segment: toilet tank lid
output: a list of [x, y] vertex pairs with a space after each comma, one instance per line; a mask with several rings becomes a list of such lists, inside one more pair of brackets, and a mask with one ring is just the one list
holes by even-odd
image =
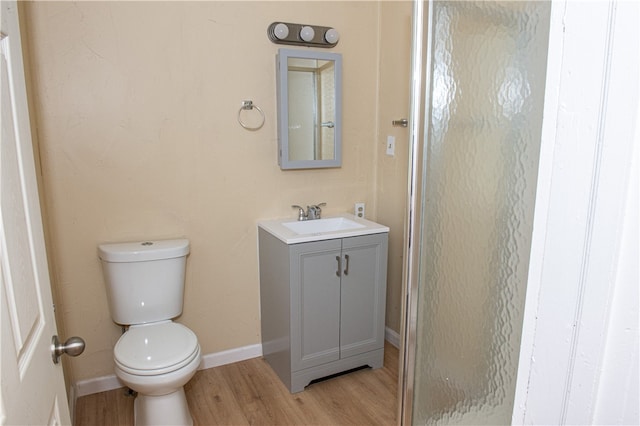
[[104, 261], [117, 263], [136, 262], [167, 259], [185, 256], [189, 253], [189, 239], [173, 239], [171, 240], [159, 240], [119, 243], [105, 243], [98, 246], [99, 257]]

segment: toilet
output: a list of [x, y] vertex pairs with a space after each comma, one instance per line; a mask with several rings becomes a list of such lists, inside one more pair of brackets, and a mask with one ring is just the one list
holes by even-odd
[[183, 325], [171, 320], [182, 313], [186, 259], [189, 252], [189, 241], [185, 239], [170, 240], [100, 244], [98, 250], [103, 269], [110, 313], [114, 323], [128, 327], [114, 346], [115, 372], [122, 383], [138, 393], [134, 405], [135, 425], [192, 425], [193, 421], [189, 411], [183, 387], [194, 375], [201, 361], [200, 347], [195, 333]]

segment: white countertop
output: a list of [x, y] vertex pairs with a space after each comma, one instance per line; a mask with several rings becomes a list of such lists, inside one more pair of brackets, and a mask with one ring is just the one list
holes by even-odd
[[294, 218], [290, 218], [270, 220], [258, 220], [257, 225], [274, 236], [287, 244], [292, 244], [341, 238], [350, 237], [389, 232], [389, 227], [358, 217], [354, 215], [345, 213], [345, 214], [331, 216], [321, 219], [306, 221], [310, 225], [321, 225], [325, 219], [328, 221], [335, 218], [344, 218], [346, 223], [355, 222], [358, 226], [353, 228], [325, 231], [321, 232], [299, 233], [286, 226], [286, 224], [292, 224], [292, 228], [296, 226], [295, 222], [299, 222]]

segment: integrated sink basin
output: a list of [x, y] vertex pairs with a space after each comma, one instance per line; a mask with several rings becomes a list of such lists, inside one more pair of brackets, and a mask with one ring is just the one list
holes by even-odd
[[307, 234], [314, 234], [319, 233], [340, 231], [352, 229], [357, 229], [366, 227], [366, 226], [344, 217], [333, 217], [329, 218], [319, 219], [314, 220], [286, 222], [282, 225], [300, 235]]
[[290, 218], [273, 220], [263, 220], [258, 222], [258, 226], [276, 237], [287, 244], [292, 244], [356, 236], [379, 233], [389, 232], [389, 228], [371, 221], [354, 216], [350, 214], [344, 214], [336, 216], [313, 220], [297, 221]]

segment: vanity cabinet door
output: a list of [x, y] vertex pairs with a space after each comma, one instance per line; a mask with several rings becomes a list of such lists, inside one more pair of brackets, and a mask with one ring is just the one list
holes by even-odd
[[291, 245], [291, 265], [291, 362], [292, 372], [338, 360], [340, 356], [340, 278], [337, 274], [339, 259], [341, 255], [341, 239]]
[[344, 358], [374, 350], [384, 348], [384, 330], [386, 291], [387, 257], [387, 245], [388, 233], [342, 239], [343, 268], [341, 286], [341, 306], [340, 357]]

